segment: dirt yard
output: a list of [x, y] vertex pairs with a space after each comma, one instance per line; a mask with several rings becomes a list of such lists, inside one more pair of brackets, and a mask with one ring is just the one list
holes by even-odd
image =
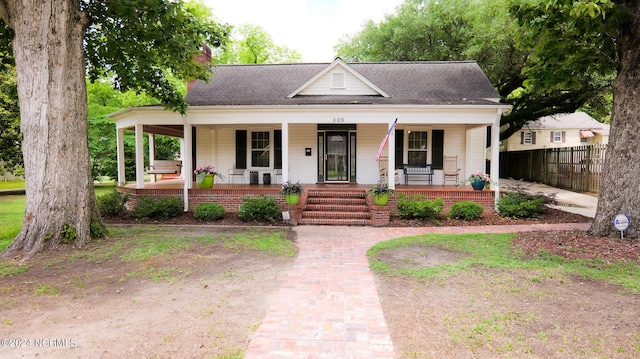
[[[292, 257], [272, 257], [253, 250], [234, 250], [220, 244], [200, 243], [171, 253], [169, 257], [153, 256], [143, 261], [120, 260], [131, 244], [118, 238], [94, 243], [81, 251], [66, 249], [37, 256], [28, 261], [28, 272], [0, 278], [0, 358], [241, 358], [251, 336], [260, 324], [273, 297], [294, 262]], [[474, 268], [471, 272], [441, 280], [419, 282], [399, 277], [378, 277], [379, 292], [398, 358], [634, 358], [640, 356], [640, 296], [626, 293], [619, 287], [563, 274], [553, 270], [543, 272], [522, 270], [500, 271], [489, 268]], [[543, 249], [587, 258], [595, 256], [640, 261], [637, 242], [611, 243], [595, 246], [592, 239], [580, 233], [554, 232], [543, 234], [525, 234], [516, 242], [527, 251]], [[457, 260], [461, 254], [434, 248], [416, 250], [398, 249], [384, 255], [401, 265], [433, 265]], [[179, 237], [223, 234], [243, 230], [225, 226], [168, 227], [169, 235]], [[291, 240], [296, 241], [290, 227], [261, 229], [287, 231]], [[489, 225], [500, 219], [484, 219]], [[565, 220], [581, 219], [568, 216]]]
[[[293, 257], [274, 257], [252, 250], [234, 250], [219, 244], [195, 244], [188, 248], [170, 252], [171, 256], [155, 256], [143, 261], [122, 261], [119, 256], [127, 252], [130, 245], [119, 240], [97, 242], [82, 251], [68, 250], [46, 253], [29, 261], [30, 268], [26, 273], [0, 278], [0, 322], [0, 358], [241, 358], [251, 334], [260, 325], [273, 296], [293, 263]], [[227, 234], [242, 230], [224, 227], [175, 227], [164, 234], [176, 237]]]

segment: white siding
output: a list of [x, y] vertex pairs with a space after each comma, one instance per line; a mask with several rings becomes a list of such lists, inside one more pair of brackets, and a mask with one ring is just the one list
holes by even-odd
[[466, 136], [468, 145], [466, 149], [467, 156], [466, 161], [466, 170], [461, 171], [461, 180], [466, 179], [471, 174], [477, 171], [486, 172], [486, 127], [478, 127], [469, 129], [468, 128]]
[[[289, 179], [294, 182], [309, 183], [317, 183], [317, 163], [318, 159], [317, 136], [317, 125], [313, 124], [297, 124], [289, 126]], [[312, 148], [312, 156], [305, 156], [305, 148]], [[283, 153], [283, 156], [287, 155]]]
[[[357, 182], [361, 184], [374, 184], [378, 182], [379, 178], [379, 167], [376, 158], [376, 154], [382, 141], [388, 130], [388, 124], [377, 124], [373, 125], [359, 125], [357, 128], [356, 147], [356, 174]], [[381, 156], [389, 156], [394, 154], [393, 150], [389, 151], [389, 145], [387, 144]]]
[[[379, 95], [371, 87], [341, 67], [336, 67], [319, 78], [299, 93], [299, 95]], [[333, 82], [332, 80], [333, 74], [333, 73], [344, 73], [344, 88], [332, 88]]]

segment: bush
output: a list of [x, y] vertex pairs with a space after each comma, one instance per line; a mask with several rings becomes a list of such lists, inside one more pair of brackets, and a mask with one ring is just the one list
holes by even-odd
[[183, 209], [183, 203], [180, 197], [161, 198], [157, 199], [144, 196], [139, 198], [136, 205], [133, 210], [132, 214], [135, 218], [142, 219], [140, 218], [151, 219], [166, 220], [166, 219], [177, 216]]
[[211, 221], [219, 219], [224, 218], [225, 212], [224, 207], [217, 203], [202, 203], [197, 205], [194, 211], [194, 218], [205, 221]]
[[436, 219], [442, 212], [444, 205], [444, 200], [441, 198], [437, 198], [433, 200], [428, 200], [426, 196], [422, 195], [407, 197], [403, 195], [400, 195], [397, 200], [398, 215], [402, 218], [409, 219]]
[[534, 196], [516, 192], [505, 192], [497, 202], [497, 210], [500, 215], [504, 217], [519, 218], [537, 218], [544, 210], [544, 198]]
[[482, 214], [484, 210], [483, 206], [475, 202], [469, 201], [460, 201], [454, 203], [451, 207], [449, 214], [449, 217], [458, 219], [467, 220], [471, 220], [479, 218]]
[[276, 202], [275, 196], [262, 196], [253, 198], [243, 198], [244, 203], [240, 205], [238, 214], [239, 218], [245, 221], [250, 221], [248, 220], [275, 222], [279, 217], [281, 208]]
[[128, 199], [128, 194], [121, 193], [116, 188], [111, 191], [97, 198], [97, 204], [100, 211], [103, 216], [107, 216], [114, 217], [123, 215], [126, 211], [125, 205]]

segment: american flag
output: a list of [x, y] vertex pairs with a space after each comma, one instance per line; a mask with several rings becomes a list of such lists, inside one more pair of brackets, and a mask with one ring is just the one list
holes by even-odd
[[393, 131], [397, 122], [397, 117], [390, 127], [380, 146], [378, 151], [376, 155], [376, 161], [379, 161], [383, 151], [387, 143], [389, 138]]

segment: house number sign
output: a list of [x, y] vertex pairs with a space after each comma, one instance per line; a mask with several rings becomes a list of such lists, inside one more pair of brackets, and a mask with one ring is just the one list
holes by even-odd
[[344, 118], [340, 117], [334, 117], [333, 119], [333, 123], [344, 123]]

